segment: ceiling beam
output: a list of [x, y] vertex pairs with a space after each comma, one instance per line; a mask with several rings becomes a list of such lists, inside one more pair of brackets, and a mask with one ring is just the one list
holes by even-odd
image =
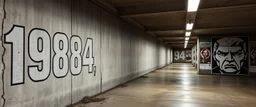
[[145, 27], [138, 23], [133, 20], [132, 20], [129, 18], [127, 18], [123, 17], [122, 19], [126, 20], [126, 21], [135, 26], [141, 29], [145, 30]]
[[[180, 44], [168, 44], [167, 46], [180, 47], [184, 47], [184, 43]], [[187, 46], [193, 46], [195, 44], [187, 44]]]
[[[175, 40], [177, 41], [173, 40], [169, 40], [171, 41], [163, 41], [166, 43], [184, 43], [184, 40], [177, 40], [179, 41]], [[195, 43], [196, 41], [191, 40], [189, 41], [187, 42], [189, 43]]]
[[[178, 38], [185, 38], [185, 35], [181, 35], [183, 36], [157, 36], [158, 39], [170, 39], [175, 38], [173, 39]], [[190, 39], [196, 39], [198, 37], [196, 36], [190, 36]]]
[[198, 29], [194, 29], [193, 32], [197, 32], [210, 31], [224, 30], [238, 29], [256, 29], [256, 26], [235, 26], [233, 27], [226, 27], [212, 28], [206, 28]]
[[207, 8], [202, 9], [198, 9], [198, 12], [203, 11], [215, 11], [222, 10], [231, 9], [244, 8], [248, 8], [255, 7], [256, 5], [256, 4], [249, 4], [247, 5], [241, 5], [231, 6], [221, 7]]
[[[162, 11], [158, 12], [146, 13], [138, 13], [126, 15], [121, 15], [121, 17], [136, 17], [145, 16], [158, 15], [169, 14], [173, 14], [177, 13], [186, 12], [186, 10], [181, 10], [177, 11]], [[206, 8], [202, 9], [198, 9], [199, 13], [201, 11], [217, 11], [221, 9], [229, 9], [240, 8], [255, 7], [256, 5], [256, 4], [250, 4], [248, 5], [241, 5], [222, 7]]]
[[167, 32], [180, 33], [182, 34], [185, 33], [186, 30], [182, 29], [184, 30], [173, 30], [159, 31], [148, 31], [146, 32], [154, 33], [158, 33]]
[[[218, 30], [222, 30], [237, 29], [256, 29], [256, 26], [235, 26], [233, 27], [225, 27], [211, 28], [207, 28], [193, 29], [192, 34], [194, 32], [198, 32], [210, 30], [213, 31], [214, 29], [214, 31]], [[169, 33], [180, 31], [183, 29], [180, 30], [169, 30], [155, 31], [146, 31], [148, 32], [152, 32], [156, 33], [163, 32], [171, 32]]]
[[169, 11], [159, 12], [145, 13], [132, 14], [128, 15], [121, 15], [121, 17], [131, 17], [129, 18], [136, 17], [140, 17], [147, 16], [158, 15], [171, 14], [181, 13], [185, 13], [187, 11], [185, 10], [181, 10], [179, 11]]

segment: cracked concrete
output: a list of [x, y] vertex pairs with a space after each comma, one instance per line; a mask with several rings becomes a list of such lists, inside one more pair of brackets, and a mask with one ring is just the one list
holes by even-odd
[[[4, 76], [3, 75], [4, 71], [3, 73], [4, 69], [4, 63], [2, 59], [2, 58], [1, 56], [0, 67], [0, 72], [2, 80], [1, 78], [0, 83], [0, 91], [1, 89], [0, 94], [1, 94], [0, 105], [3, 107], [5, 103], [4, 94], [4, 86], [3, 82], [4, 84], [4, 78], [3, 80]], [[5, 0], [0, 0], [0, 15], [1, 23], [0, 21], [1, 25], [0, 31], [1, 35], [1, 39], [3, 36], [3, 31], [4, 27], [3, 24], [4, 26], [5, 12], [5, 5], [4, 7], [5, 3]], [[3, 57], [4, 51], [5, 50], [2, 44], [0, 47], [0, 55], [2, 55]], [[2, 38], [0, 41], [0, 45], [1, 44], [3, 43]]]

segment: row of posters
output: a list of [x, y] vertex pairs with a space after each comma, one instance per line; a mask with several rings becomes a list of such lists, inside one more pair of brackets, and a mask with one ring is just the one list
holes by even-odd
[[212, 38], [212, 42], [201, 42], [200, 45], [200, 69], [211, 69], [212, 74], [219, 74], [240, 75], [247, 75], [249, 72], [248, 68], [249, 68], [248, 60], [250, 56], [251, 64], [251, 65], [256, 66], [256, 48], [251, 48], [251, 50], [249, 53], [248, 46], [248, 37], [218, 37], [214, 38]]
[[[250, 47], [250, 51], [249, 48], [249, 42], [248, 37], [213, 37], [210, 42], [201, 42], [199, 43], [200, 47], [198, 51], [199, 51], [200, 69], [203, 70], [211, 70], [212, 75], [213, 74], [218, 74], [239, 75], [245, 75], [249, 74], [249, 59], [250, 61], [250, 65], [252, 66], [256, 66], [256, 47]], [[189, 62], [196, 61], [196, 51], [197, 51], [195, 47], [191, 49], [193, 50], [174, 50], [173, 56], [174, 62]]]

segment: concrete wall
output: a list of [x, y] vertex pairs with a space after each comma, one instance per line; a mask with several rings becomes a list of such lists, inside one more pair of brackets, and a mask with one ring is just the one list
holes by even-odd
[[[4, 4], [2, 0], [0, 0], [0, 19], [4, 18], [4, 11], [6, 11], [6, 18], [0, 22], [4, 27], [0, 29], [1, 35], [1, 41], [0, 53], [3, 54], [3, 59], [0, 64], [0, 71], [2, 78], [0, 81], [0, 92], [2, 96], [0, 103], [2, 106], [13, 107], [33, 107], [37, 106], [48, 107], [55, 107], [66, 106], [79, 101], [85, 96], [91, 96], [102, 92], [140, 76], [172, 62], [172, 50], [160, 42], [154, 37], [148, 35], [144, 32], [125, 22], [119, 18], [93, 4], [86, 0], [6, 0]], [[95, 60], [87, 60], [87, 57], [93, 59]]]
[[[5, 14], [3, 9], [4, 5], [4, 1], [2, 0], [0, 0], [0, 26], [1, 24], [0, 29], [0, 33], [2, 37], [3, 33], [3, 28], [2, 23], [3, 25], [4, 14]], [[0, 89], [0, 93], [2, 96], [4, 92], [3, 88], [4, 90], [3, 85], [3, 79], [0, 80], [0, 86], [1, 84]], [[3, 72], [4, 66], [2, 59], [1, 57], [0, 66], [0, 74], [2, 74], [3, 74], [4, 70]], [[2, 45], [0, 47], [1, 52], [0, 50], [0, 55], [4, 54], [3, 53], [3, 51], [4, 49]], [[4, 103], [4, 99], [2, 97], [0, 100], [0, 104], [2, 105]], [[3, 44], [2, 41], [3, 40], [0, 40], [0, 44]], [[3, 77], [3, 75], [0, 75], [1, 77], [2, 79]]]

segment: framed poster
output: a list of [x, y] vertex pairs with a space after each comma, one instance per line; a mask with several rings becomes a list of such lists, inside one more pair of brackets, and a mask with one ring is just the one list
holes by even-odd
[[200, 42], [200, 50], [199, 54], [200, 58], [200, 69], [212, 70], [211, 69], [211, 54], [212, 56], [211, 51], [211, 42]]
[[245, 75], [249, 74], [248, 66], [249, 68], [248, 61], [248, 37], [218, 37], [214, 38], [212, 38], [212, 53], [213, 51], [212, 60], [212, 73], [215, 74], [219, 74], [238, 75]]

